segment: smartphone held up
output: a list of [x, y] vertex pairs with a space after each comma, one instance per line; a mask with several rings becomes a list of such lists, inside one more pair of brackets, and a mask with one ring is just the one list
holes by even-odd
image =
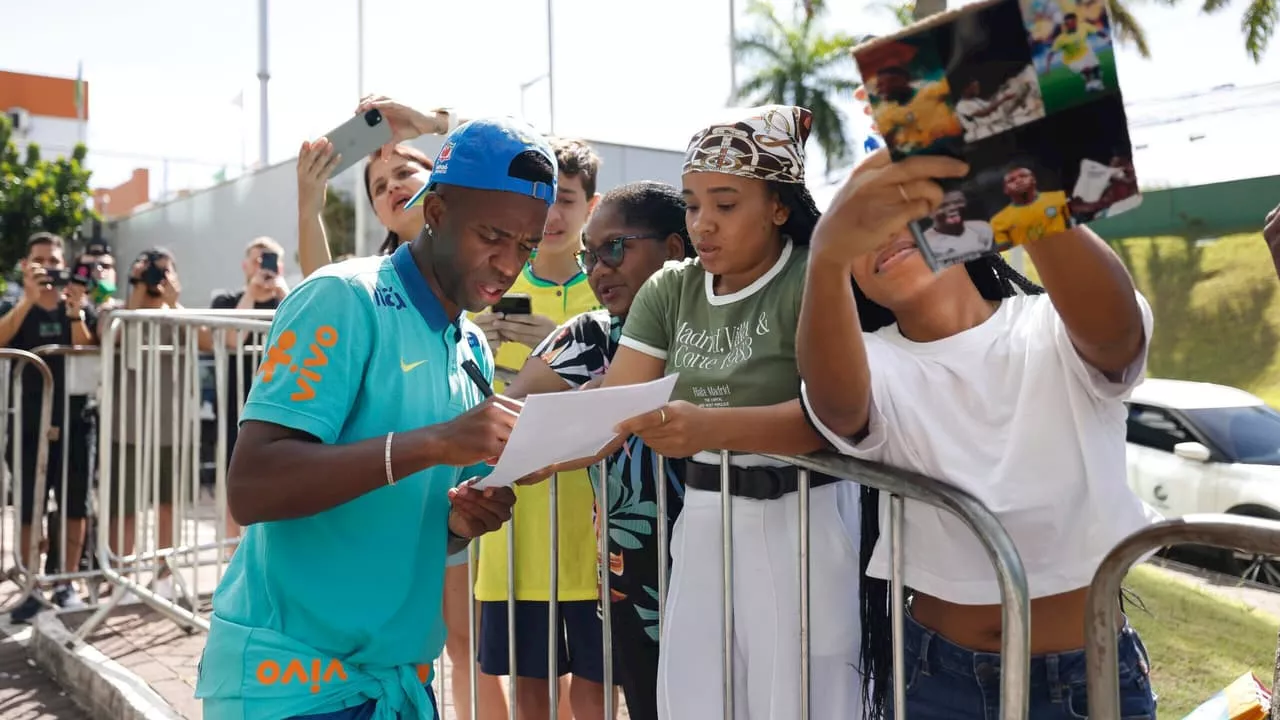
[[356, 115], [325, 135], [333, 149], [333, 153], [341, 157], [331, 172], [331, 176], [336, 176], [354, 165], [363, 157], [367, 157], [392, 140], [392, 129], [379, 110], [373, 109]]

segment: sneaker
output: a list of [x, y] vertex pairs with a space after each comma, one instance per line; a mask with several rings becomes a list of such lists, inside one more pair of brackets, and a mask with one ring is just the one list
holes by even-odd
[[52, 598], [53, 602], [63, 610], [78, 610], [86, 608], [86, 604], [72, 586], [68, 585], [64, 585], [55, 587]]
[[27, 624], [36, 615], [44, 609], [45, 605], [38, 592], [34, 592], [25, 599], [22, 604], [13, 610], [10, 615], [10, 622], [17, 624]]

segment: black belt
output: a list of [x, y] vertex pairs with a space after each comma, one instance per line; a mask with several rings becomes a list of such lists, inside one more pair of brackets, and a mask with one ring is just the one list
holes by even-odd
[[[768, 466], [746, 467], [730, 466], [729, 493], [734, 496], [760, 500], [778, 499], [798, 490], [798, 469], [793, 466], [772, 467]], [[721, 470], [719, 466], [690, 461], [686, 465], [684, 482], [687, 487], [710, 492], [720, 492]], [[810, 472], [810, 487], [814, 488], [838, 482], [841, 478]]]

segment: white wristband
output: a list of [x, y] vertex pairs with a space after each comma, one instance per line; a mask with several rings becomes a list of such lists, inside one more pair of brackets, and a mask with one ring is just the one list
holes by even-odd
[[389, 486], [395, 485], [396, 481], [392, 467], [392, 447], [394, 432], [389, 432], [386, 437], [384, 457], [385, 464], [386, 480]]

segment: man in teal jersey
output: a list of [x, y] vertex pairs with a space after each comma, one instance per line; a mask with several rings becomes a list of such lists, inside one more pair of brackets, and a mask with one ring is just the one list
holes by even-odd
[[[214, 613], [196, 688], [208, 720], [298, 718], [437, 718], [428, 680], [445, 635], [440, 604], [446, 556], [509, 519], [515, 495], [508, 488], [479, 491], [458, 483], [483, 474], [502, 451], [521, 404], [499, 396], [485, 398], [494, 360], [479, 330], [462, 315], [492, 305], [509, 288], [538, 242], [556, 189], [556, 160], [547, 142], [533, 129], [511, 120], [474, 120], [451, 132], [439, 154], [422, 207], [427, 225], [419, 237], [390, 256], [355, 259], [321, 269], [297, 287], [277, 309], [264, 356], [242, 415], [242, 426], [228, 474], [228, 509], [247, 532], [214, 598]], [[397, 134], [412, 120], [411, 112], [389, 102], [380, 107]]]

